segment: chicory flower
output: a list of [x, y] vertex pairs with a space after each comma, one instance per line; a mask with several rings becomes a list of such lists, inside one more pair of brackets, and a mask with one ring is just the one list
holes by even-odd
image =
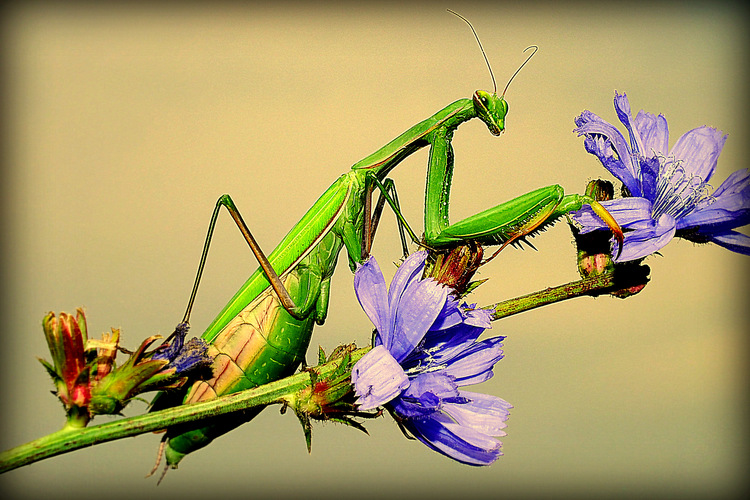
[[353, 366], [352, 381], [360, 410], [366, 410], [385, 405], [404, 428], [430, 448], [460, 462], [472, 465], [489, 465], [501, 455], [501, 443], [494, 436], [503, 436], [511, 405], [498, 397], [461, 390], [464, 386], [482, 382], [493, 376], [492, 368], [503, 356], [501, 343], [504, 336], [478, 341], [479, 335], [490, 326], [490, 313], [458, 302], [451, 294], [449, 288], [431, 279], [420, 279], [425, 265], [426, 251], [413, 254], [399, 267], [389, 289], [375, 259], [371, 258], [356, 270], [355, 289], [361, 305], [377, 329], [373, 349]]
[[[615, 93], [614, 104], [618, 117], [628, 132], [629, 140], [614, 126], [587, 110], [576, 118], [576, 132], [584, 137], [585, 150], [598, 157], [604, 167], [622, 182], [628, 197], [601, 202], [626, 232], [622, 252], [614, 261], [621, 262], [642, 258], [661, 249], [675, 236], [699, 243], [712, 242], [739, 253], [750, 254], [750, 237], [734, 230], [750, 223], [750, 170], [742, 169], [733, 173], [713, 193], [709, 182], [715, 171], [717, 161], [727, 137], [719, 130], [704, 125], [687, 132], [668, 150], [668, 128], [666, 119], [641, 110], [633, 120], [627, 95]], [[572, 217], [582, 227], [581, 233], [607, 228], [587, 205]]]

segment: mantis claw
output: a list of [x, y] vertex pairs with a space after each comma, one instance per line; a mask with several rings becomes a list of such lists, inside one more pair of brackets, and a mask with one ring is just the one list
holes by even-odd
[[611, 214], [596, 200], [591, 200], [589, 203], [592, 209], [601, 220], [607, 224], [607, 225], [613, 233], [618, 245], [618, 249], [614, 259], [616, 259], [620, 256], [623, 248], [624, 239], [624, 235], [620, 226]]
[[[617, 231], [612, 230], [616, 239], [618, 243], [618, 250], [615, 259], [619, 258], [622, 252], [624, 240], [624, 236], [621, 230]], [[618, 228], [619, 230], [619, 225]]]

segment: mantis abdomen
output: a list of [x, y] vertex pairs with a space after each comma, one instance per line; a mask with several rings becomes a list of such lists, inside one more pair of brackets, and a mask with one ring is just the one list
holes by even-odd
[[[328, 285], [342, 242], [335, 234], [330, 233], [296, 266], [281, 277], [283, 284], [297, 304], [303, 304], [304, 319], [295, 319], [281, 305], [277, 296], [269, 286], [222, 328], [210, 344], [209, 353], [214, 359], [212, 379], [195, 382], [182, 402], [191, 403], [213, 399], [219, 396], [259, 386], [293, 374], [305, 357], [315, 322], [322, 322], [327, 308]], [[257, 415], [260, 409], [237, 416], [224, 418], [203, 427], [177, 433], [169, 438], [165, 455], [169, 465], [176, 465], [183, 456], [210, 443], [214, 439]]]
[[[184, 402], [191, 403], [214, 398], [221, 395], [261, 385], [289, 375], [300, 363], [309, 342], [314, 319], [312, 314], [304, 321], [295, 320], [283, 308], [270, 288], [251, 303], [224, 328], [210, 346], [209, 353], [214, 359], [213, 376], [210, 380], [196, 382], [190, 390]], [[299, 288], [300, 275], [293, 271], [282, 281], [288, 290]]]

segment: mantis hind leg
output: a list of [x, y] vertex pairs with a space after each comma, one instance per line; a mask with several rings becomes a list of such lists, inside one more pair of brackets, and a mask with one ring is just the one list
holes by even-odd
[[189, 322], [189, 318], [195, 299], [207, 258], [209, 248], [220, 210], [224, 207], [229, 212], [259, 263], [264, 273], [285, 310], [296, 319], [304, 319], [296, 305], [266, 256], [260, 248], [230, 196], [225, 193], [217, 201], [210, 222], [199, 265], [193, 287], [183, 320], [184, 324]]

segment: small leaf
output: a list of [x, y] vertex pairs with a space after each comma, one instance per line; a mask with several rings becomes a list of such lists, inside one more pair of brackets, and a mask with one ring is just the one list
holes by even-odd
[[46, 369], [53, 380], [53, 382], [61, 381], [62, 379], [55, 370], [53, 366], [48, 362], [45, 360], [41, 358], [37, 358], [39, 361], [45, 368]]
[[467, 295], [473, 291], [488, 280], [490, 278], [486, 278], [484, 279], [470, 282], [467, 286], [466, 291], [462, 296], [463, 296]]
[[323, 364], [326, 362], [326, 358], [325, 353], [323, 348], [319, 344], [318, 359], [318, 364]]

